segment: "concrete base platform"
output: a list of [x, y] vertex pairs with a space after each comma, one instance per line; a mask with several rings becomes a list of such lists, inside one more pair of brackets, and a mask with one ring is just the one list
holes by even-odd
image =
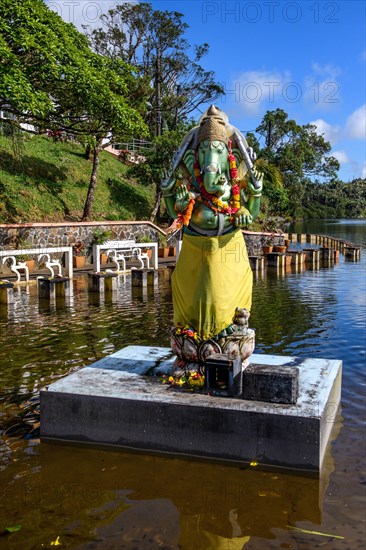
[[160, 453], [171, 453], [177, 456], [201, 457], [244, 464], [253, 462], [264, 466], [306, 470], [316, 472], [320, 471], [326, 447], [339, 405], [341, 388], [341, 360], [305, 359], [280, 356], [253, 354], [250, 362], [260, 365], [298, 366], [299, 370], [299, 396], [296, 405], [247, 401], [239, 398], [217, 397], [183, 391], [161, 383], [154, 376], [169, 372], [175, 357], [169, 348], [129, 346], [53, 384], [47, 390], [41, 391], [41, 439], [46, 440], [102, 445]]

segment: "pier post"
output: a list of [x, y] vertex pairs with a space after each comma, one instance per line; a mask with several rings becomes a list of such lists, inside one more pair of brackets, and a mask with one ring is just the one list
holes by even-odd
[[52, 300], [56, 298], [64, 298], [69, 295], [70, 287], [70, 279], [67, 277], [43, 278], [41, 276], [38, 280], [38, 289], [39, 299], [43, 299]]
[[105, 291], [108, 292], [115, 290], [117, 284], [116, 282], [118, 277], [118, 273], [112, 272], [108, 272], [106, 273], [94, 273], [88, 274], [88, 286], [89, 292], [93, 292], [100, 293]]
[[158, 272], [154, 269], [143, 269], [135, 270], [137, 269], [131, 271], [132, 286], [139, 287], [149, 286], [153, 286], [158, 283]]
[[13, 290], [14, 284], [10, 282], [3, 282], [1, 283], [0, 284], [0, 305], [8, 305], [13, 303], [14, 299]]

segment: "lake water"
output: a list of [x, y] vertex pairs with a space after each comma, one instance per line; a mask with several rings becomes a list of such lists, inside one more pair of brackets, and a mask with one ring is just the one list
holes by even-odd
[[69, 549], [179, 549], [188, 550], [293, 548], [362, 549], [365, 544], [365, 437], [363, 419], [365, 407], [365, 333], [366, 220], [313, 222], [292, 228], [294, 232], [327, 234], [357, 243], [362, 247], [360, 262], [341, 261], [331, 267], [278, 276], [272, 272], [255, 278], [251, 327], [256, 329], [256, 353], [343, 359], [342, 410], [337, 420], [320, 479], [285, 473], [260, 471], [254, 467], [232, 467], [203, 462], [40, 443], [37, 438], [16, 436], [22, 405], [42, 387], [72, 371], [130, 344], [169, 346], [169, 329], [172, 317], [171, 292], [165, 272], [159, 274], [159, 291], [145, 293], [131, 288], [128, 277], [111, 299], [103, 303], [89, 300], [86, 278], [75, 278], [73, 301], [70, 305], [53, 309], [39, 308], [35, 286], [18, 290], [13, 311], [0, 310], [1, 424], [9, 430], [0, 440], [2, 499], [0, 513], [0, 533], [8, 526], [21, 525], [18, 531], [0, 538], [0, 547], [11, 549], [49, 549], [56, 540]]

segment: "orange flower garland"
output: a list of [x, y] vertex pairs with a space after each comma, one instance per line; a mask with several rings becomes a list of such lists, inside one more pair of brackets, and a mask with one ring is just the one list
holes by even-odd
[[240, 207], [240, 190], [237, 181], [238, 174], [235, 156], [232, 153], [230, 139], [228, 145], [229, 152], [228, 157], [230, 174], [231, 184], [231, 198], [228, 205], [223, 202], [215, 195], [208, 193], [204, 187], [203, 183], [203, 179], [197, 158], [197, 149], [195, 152], [194, 175], [199, 186], [201, 195], [198, 199], [202, 201], [207, 206], [216, 213], [223, 213], [233, 215]]
[[178, 214], [178, 221], [181, 225], [188, 226], [191, 218], [195, 202], [196, 201], [192, 198], [191, 198], [188, 205], [184, 211]]
[[[208, 193], [204, 187], [203, 183], [203, 179], [197, 158], [197, 149], [195, 152], [194, 175], [200, 190], [200, 196], [196, 199], [202, 202], [208, 207], [216, 213], [223, 213], [231, 215], [235, 214], [240, 209], [240, 189], [238, 183], [238, 174], [235, 156], [233, 155], [231, 147], [231, 142], [229, 139], [228, 146], [229, 152], [228, 156], [231, 185], [231, 196], [229, 204], [225, 204], [220, 198], [215, 195]], [[191, 198], [186, 208], [183, 212], [178, 213], [178, 223], [181, 225], [188, 226], [192, 215], [195, 202], [195, 199]]]

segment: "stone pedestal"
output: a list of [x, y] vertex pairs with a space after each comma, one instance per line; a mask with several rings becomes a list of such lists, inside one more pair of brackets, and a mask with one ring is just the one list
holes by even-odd
[[48, 390], [41, 391], [41, 440], [89, 444], [150, 452], [228, 461], [243, 466], [254, 461], [259, 465], [319, 472], [340, 401], [341, 381], [341, 361], [253, 354], [251, 360], [257, 366], [297, 367], [299, 372], [299, 395], [296, 405], [255, 401], [231, 397], [218, 397], [183, 391], [162, 383], [152, 376], [170, 373], [175, 357], [169, 348], [129, 346], [50, 385]]
[[333, 263], [334, 261], [334, 250], [331, 248], [325, 247], [321, 247], [320, 250], [320, 257], [323, 262], [328, 263]]
[[293, 365], [284, 366], [264, 365], [258, 365], [253, 363], [243, 370], [243, 384], [242, 395], [243, 399], [268, 402], [271, 403], [296, 404], [299, 393], [299, 369]]
[[70, 285], [70, 281], [68, 277], [56, 277], [51, 279], [43, 278], [38, 278], [38, 289], [39, 299], [43, 299], [52, 300], [56, 298], [64, 298], [69, 295]]
[[14, 284], [10, 282], [0, 282], [0, 305], [8, 305], [13, 303], [14, 298], [13, 294], [13, 290]]
[[305, 254], [305, 263], [314, 264], [319, 263], [320, 258], [320, 254], [319, 249], [304, 248], [303, 250], [303, 254]]
[[345, 245], [344, 248], [344, 252], [346, 259], [350, 260], [355, 261], [360, 259], [360, 248], [357, 247], [353, 247]]
[[88, 286], [89, 292], [101, 293], [102, 292], [110, 292], [116, 289], [117, 283], [118, 273], [106, 272], [108, 273], [93, 273], [88, 275]]
[[144, 269], [138, 270], [136, 269], [131, 271], [131, 276], [132, 286], [138, 287], [153, 286], [158, 283], [158, 274], [156, 270], [152, 269]]
[[301, 251], [289, 251], [289, 250], [285, 253], [289, 256], [291, 256], [292, 260], [291, 259], [291, 264], [301, 269], [303, 264], [304, 256], [303, 252]]
[[254, 272], [261, 271], [264, 269], [264, 258], [260, 256], [249, 256], [250, 265], [252, 269]]

